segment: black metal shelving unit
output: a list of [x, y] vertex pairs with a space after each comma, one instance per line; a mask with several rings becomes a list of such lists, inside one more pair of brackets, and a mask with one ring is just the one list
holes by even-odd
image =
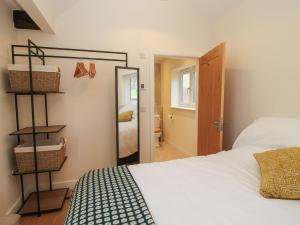
[[[16, 119], [16, 131], [9, 134], [16, 136], [19, 144], [21, 135], [32, 135], [34, 154], [34, 171], [21, 173], [15, 169], [12, 173], [13, 176], [19, 176], [20, 180], [22, 199], [22, 205], [18, 212], [20, 215], [36, 214], [39, 216], [43, 213], [49, 212], [61, 209], [69, 188], [58, 189], [54, 190], [52, 186], [52, 173], [55, 172], [60, 171], [67, 159], [66, 156], [59, 169], [53, 170], [39, 171], [37, 165], [38, 165], [37, 158], [37, 134], [46, 134], [48, 139], [51, 133], [57, 133], [64, 129], [67, 125], [49, 125], [48, 116], [48, 94], [64, 94], [64, 92], [35, 92], [33, 88], [33, 77], [32, 64], [33, 58], [39, 58], [44, 66], [47, 58], [72, 59], [103, 61], [109, 61], [121, 63], [125, 63], [127, 68], [128, 62], [128, 56], [126, 52], [103, 51], [82, 49], [66, 48], [54, 47], [38, 46], [28, 39], [27, 45], [11, 45], [12, 57], [12, 62], [14, 65], [16, 61], [16, 57], [28, 57], [30, 87], [30, 91], [24, 92], [19, 92], [7, 91], [8, 94], [14, 94]], [[30, 97], [31, 112], [32, 126], [30, 127], [20, 128], [18, 96], [26, 95]], [[35, 110], [34, 112], [35, 105], [34, 96], [37, 95], [44, 96], [45, 120], [45, 126], [36, 126], [35, 119]], [[119, 57], [112, 57], [108, 58], [102, 57], [84, 57], [65, 55], [60, 55], [46, 54], [44, 50], [71, 52], [77, 52], [107, 54], [121, 56]], [[29, 174], [34, 174], [35, 178], [35, 187], [36, 191], [25, 197], [24, 188], [24, 176]], [[48, 173], [49, 177], [49, 190], [45, 191], [41, 191], [39, 187], [39, 173]], [[20, 53], [16, 52], [20, 49], [24, 50]], [[23, 52], [27, 49], [27, 53]]]

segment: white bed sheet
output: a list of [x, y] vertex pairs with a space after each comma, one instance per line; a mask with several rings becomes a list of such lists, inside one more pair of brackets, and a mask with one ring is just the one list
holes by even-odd
[[218, 154], [205, 157], [194, 157], [185, 159], [166, 162], [136, 165], [130, 166], [129, 168], [143, 195], [157, 225], [284, 225], [300, 225], [300, 201], [269, 199], [264, 198], [259, 194], [260, 180], [259, 166], [253, 156], [253, 153], [263, 151], [262, 148], [250, 147], [243, 147], [227, 152], [222, 152]]
[[119, 125], [119, 154], [120, 158], [123, 158], [133, 154], [136, 152], [137, 152], [137, 121], [134, 117], [131, 121], [127, 122], [120, 122]]

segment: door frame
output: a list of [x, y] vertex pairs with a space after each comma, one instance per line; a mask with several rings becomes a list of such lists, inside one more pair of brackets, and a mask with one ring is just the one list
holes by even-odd
[[[182, 53], [178, 52], [162, 51], [151, 51], [149, 59], [150, 63], [149, 72], [150, 76], [149, 77], [149, 91], [150, 95], [149, 107], [150, 111], [149, 116], [150, 126], [149, 124], [150, 129], [149, 136], [150, 144], [149, 142], [150, 148], [150, 157], [149, 155], [150, 162], [154, 162], [155, 151], [154, 140], [155, 142], [154, 130], [155, 98], [155, 57], [162, 57], [187, 58], [191, 58], [198, 59], [202, 56], [199, 56], [199, 52], [197, 53]], [[196, 122], [198, 125], [198, 108], [197, 110], [198, 104], [198, 80], [199, 72], [197, 72], [198, 76], [196, 78], [196, 92], [197, 96], [196, 101]], [[197, 128], [196, 134], [198, 137], [198, 126]], [[197, 65], [197, 71], [199, 71], [198, 66], [198, 62]]]

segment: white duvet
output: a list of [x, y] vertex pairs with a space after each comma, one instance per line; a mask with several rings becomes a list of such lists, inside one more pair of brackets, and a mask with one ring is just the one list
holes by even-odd
[[157, 225], [300, 225], [300, 201], [269, 199], [264, 198], [259, 194], [260, 180], [260, 174], [259, 167], [253, 156], [253, 153], [266, 150], [258, 147], [241, 147], [230, 151], [204, 157], [194, 157], [180, 160], [158, 163], [145, 164], [130, 166], [129, 168], [143, 195]]
[[138, 151], [137, 136], [137, 121], [134, 117], [131, 121], [127, 122], [119, 122], [119, 157], [122, 158], [129, 156], [133, 154]]

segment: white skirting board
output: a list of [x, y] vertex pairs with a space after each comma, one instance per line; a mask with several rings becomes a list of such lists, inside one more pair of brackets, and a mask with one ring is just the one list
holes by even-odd
[[[53, 189], [65, 188], [67, 187], [71, 189], [73, 189], [75, 185], [78, 180], [70, 180], [66, 181], [60, 182], [55, 182], [51, 185], [53, 185]], [[21, 205], [21, 195], [20, 195], [13, 205], [10, 208], [6, 213], [6, 215], [12, 214], [17, 212]], [[45, 183], [47, 184], [41, 184], [40, 186], [40, 190], [47, 190], [49, 184]], [[35, 191], [34, 187], [33, 189], [28, 191], [28, 193], [25, 193], [25, 196], [31, 192]]]

